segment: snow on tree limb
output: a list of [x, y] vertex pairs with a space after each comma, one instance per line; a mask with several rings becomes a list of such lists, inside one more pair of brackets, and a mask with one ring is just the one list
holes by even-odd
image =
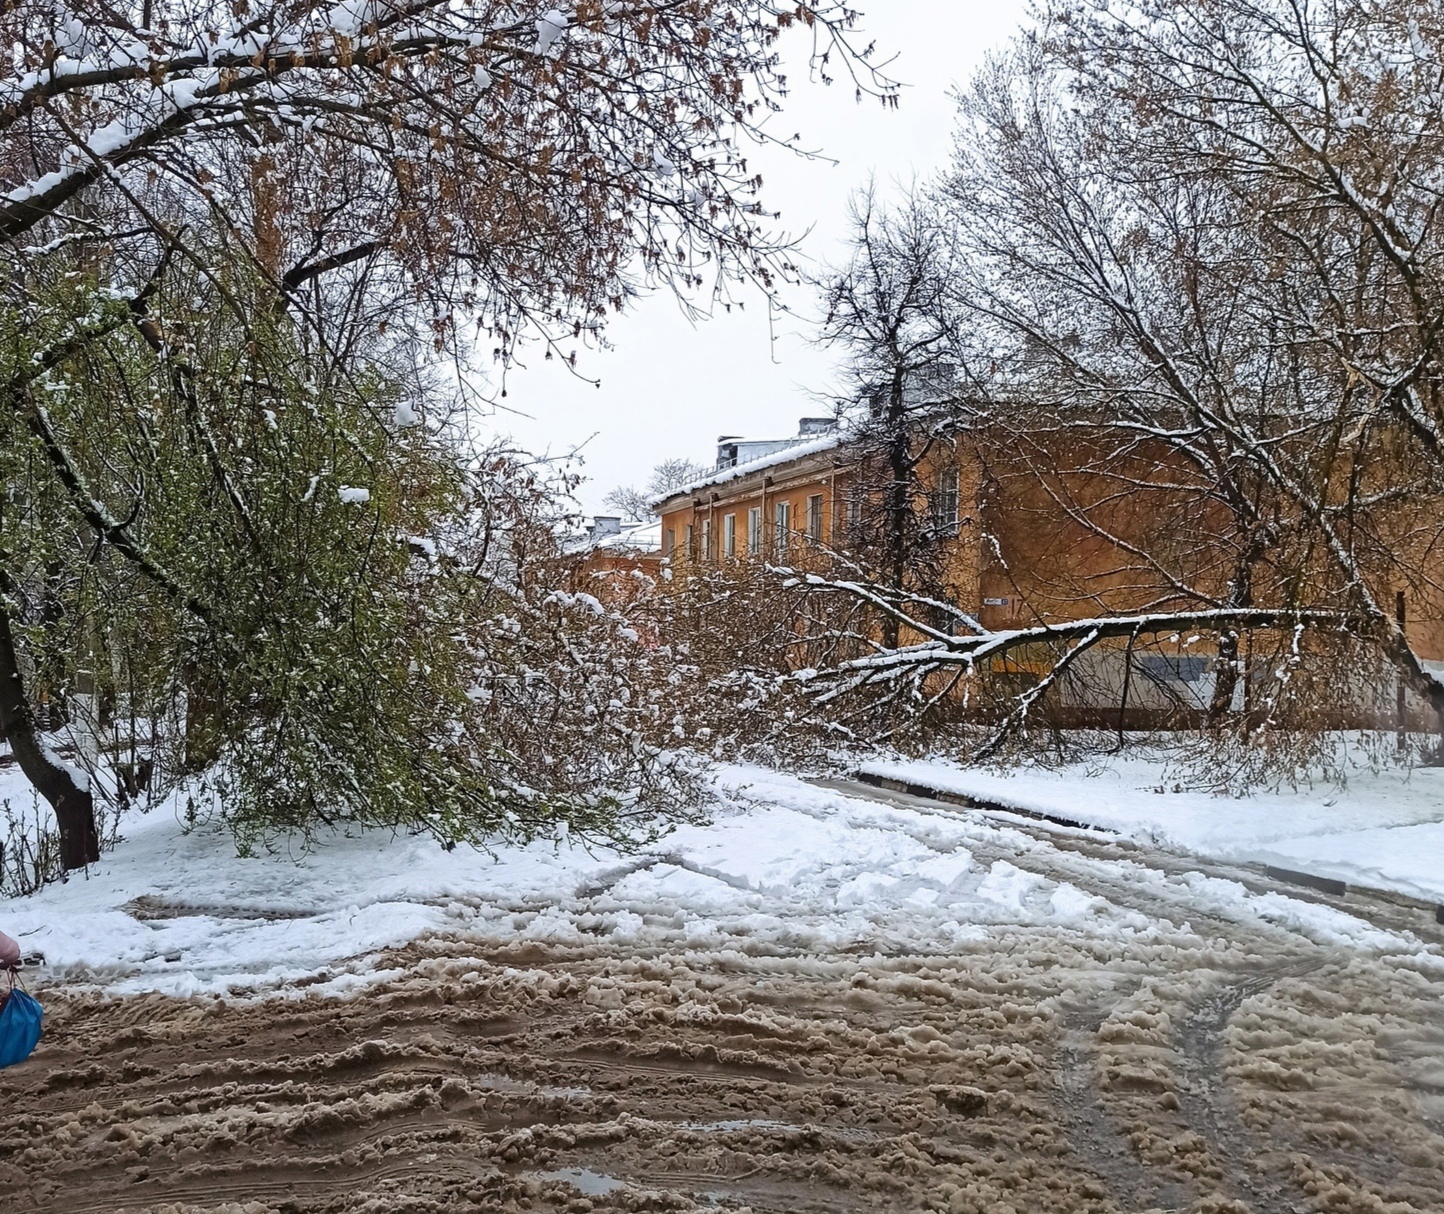
[[860, 84], [887, 98], [894, 89], [847, 41], [853, 15], [840, 3], [782, 7], [764, 0], [678, 0], [662, 5], [584, 1], [564, 13], [545, 4], [436, 0], [247, 5], [243, 8], [175, 0], [154, 5], [148, 29], [122, 8], [67, 23], [48, 4], [16, 3], [0, 19], [18, 54], [0, 68], [0, 126], [23, 134], [26, 153], [0, 166], [0, 240], [12, 241], [42, 226], [63, 236], [79, 198], [115, 232], [127, 227], [121, 183], [165, 198], [165, 206], [226, 218], [284, 290], [383, 249], [429, 304], [443, 335], [468, 318], [480, 320], [506, 351], [522, 323], [577, 337], [631, 297], [637, 272], [689, 292], [745, 275], [766, 285], [789, 270], [784, 244], [768, 232], [744, 144], [767, 136], [762, 123], [786, 88], [772, 49], [781, 29], [805, 23], [817, 43], [816, 61], [845, 62]]

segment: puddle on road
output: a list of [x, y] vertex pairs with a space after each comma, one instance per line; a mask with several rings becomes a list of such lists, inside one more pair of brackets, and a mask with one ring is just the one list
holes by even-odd
[[503, 1093], [536, 1096], [549, 1099], [584, 1100], [590, 1099], [592, 1092], [589, 1087], [553, 1087], [515, 1079], [501, 1073], [485, 1073], [471, 1078], [470, 1082], [473, 1087]]
[[609, 1175], [582, 1168], [564, 1168], [549, 1172], [533, 1174], [534, 1179], [565, 1182], [576, 1188], [582, 1195], [590, 1197], [605, 1196], [625, 1186], [625, 1182]]
[[877, 1139], [878, 1134], [864, 1129], [840, 1127], [822, 1127], [797, 1124], [771, 1119], [735, 1119], [707, 1122], [687, 1122], [678, 1127], [684, 1130], [702, 1133], [736, 1133], [748, 1130], [770, 1130], [803, 1133], [811, 1131], [826, 1132], [829, 1136], [860, 1141]]

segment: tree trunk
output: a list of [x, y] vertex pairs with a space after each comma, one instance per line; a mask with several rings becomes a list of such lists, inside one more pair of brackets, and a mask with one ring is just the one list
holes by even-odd
[[[886, 420], [886, 434], [889, 482], [885, 507], [888, 578], [890, 589], [900, 593], [906, 580], [907, 566], [908, 519], [911, 505], [911, 447], [907, 424], [904, 391], [905, 384], [903, 370], [899, 367], [894, 370], [890, 389]], [[901, 642], [898, 620], [888, 616], [883, 623], [883, 645], [895, 650]]]
[[[1218, 726], [1231, 710], [1236, 691], [1242, 672], [1240, 636], [1236, 629], [1220, 631], [1215, 664], [1215, 683], [1207, 717], [1210, 726]], [[1229, 607], [1250, 608], [1254, 605], [1252, 585], [1253, 568], [1267, 550], [1256, 528], [1239, 557], [1230, 584]]]
[[100, 860], [92, 794], [85, 777], [57, 758], [42, 742], [33, 709], [27, 700], [12, 627], [9, 579], [0, 570], [0, 727], [24, 775], [53, 809], [59, 828], [63, 869], [69, 871]]
[[1218, 725], [1231, 710], [1239, 680], [1239, 663], [1240, 647], [1238, 634], [1233, 631], [1226, 631], [1219, 634], [1215, 664], [1215, 682], [1207, 714], [1208, 723], [1212, 726]]
[[1402, 685], [1413, 691], [1423, 700], [1434, 717], [1435, 731], [1444, 739], [1444, 686], [1422, 664], [1410, 645], [1402, 626], [1395, 625], [1389, 631], [1384, 646], [1385, 653], [1400, 674]]

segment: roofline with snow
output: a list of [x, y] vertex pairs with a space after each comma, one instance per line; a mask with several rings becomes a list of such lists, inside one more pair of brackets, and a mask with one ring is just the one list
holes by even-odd
[[833, 433], [814, 439], [801, 441], [781, 450], [759, 458], [722, 469], [672, 491], [666, 495], [652, 500], [649, 504], [660, 514], [665, 512], [665, 507], [676, 500], [688, 498], [705, 489], [750, 477], [751, 475], [832, 451], [847, 444], [854, 436], [844, 433]]

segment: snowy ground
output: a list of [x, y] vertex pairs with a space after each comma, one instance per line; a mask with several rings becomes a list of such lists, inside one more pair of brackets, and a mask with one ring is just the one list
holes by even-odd
[[[464, 848], [448, 852], [425, 836], [338, 835], [259, 857], [239, 857], [228, 835], [210, 827], [187, 831], [171, 808], [133, 815], [123, 823], [124, 841], [88, 872], [29, 898], [0, 903], [0, 926], [46, 960], [45, 978], [123, 995], [152, 991], [177, 996], [304, 991], [340, 994], [374, 979], [372, 957], [430, 934], [499, 932], [523, 941], [571, 943], [601, 934], [621, 945], [643, 940], [701, 949], [774, 948], [825, 954], [872, 950], [943, 950], [1008, 925], [1044, 926], [1121, 937], [1149, 929], [1149, 920], [1063, 880], [1039, 875], [1037, 857], [1056, 850], [1047, 838], [973, 815], [861, 800], [750, 766], [721, 772], [722, 798], [710, 826], [681, 828], [650, 852], [632, 856], [553, 843], [502, 849], [494, 856]], [[1261, 898], [1238, 884], [1199, 876], [1195, 893], [1200, 908], [1287, 918], [1324, 942], [1378, 944], [1374, 928], [1311, 903]], [[1228, 840], [1249, 829], [1257, 839], [1264, 814], [1222, 801], [1235, 820], [1189, 827], [1196, 850], [1229, 852]], [[1148, 794], [1119, 797], [1108, 825], [1125, 821], [1130, 808], [1149, 805]], [[1048, 788], [1048, 776], [983, 784], [988, 787]], [[1190, 820], [1180, 797], [1163, 799], [1179, 827]], [[1300, 829], [1306, 812], [1295, 805], [1286, 831]], [[1069, 812], [1079, 812], [1078, 781], [1072, 787]], [[1033, 790], [1027, 804], [1057, 805]]]
[[[447, 852], [427, 837], [365, 835], [322, 838], [310, 849], [239, 858], [228, 836], [208, 828], [187, 832], [170, 809], [132, 815], [123, 825], [124, 842], [86, 874], [27, 899], [0, 902], [0, 925], [46, 959], [46, 978], [126, 994], [154, 991], [172, 995], [306, 990], [338, 993], [373, 978], [370, 957], [428, 934], [502, 931], [521, 941], [570, 942], [603, 934], [621, 946], [644, 939], [702, 949], [775, 947], [824, 954], [867, 949], [939, 949], [1011, 923], [1084, 927], [1091, 931], [1130, 932], [1146, 923], [1069, 885], [1032, 876], [1000, 856], [1041, 846], [1029, 837], [966, 815], [937, 815], [857, 801], [756, 767], [723, 771], [724, 795], [710, 826], [683, 828], [640, 857], [548, 844], [502, 849], [494, 856], [466, 849]], [[1000, 858], [975, 855], [979, 842]]]
[[1123, 833], [1131, 838], [1220, 860], [1262, 863], [1444, 903], [1444, 768], [1356, 770], [1343, 788], [1328, 784], [1232, 797], [1180, 790], [1163, 761], [1123, 758], [1063, 768], [1024, 768], [1003, 772], [960, 767], [946, 762], [872, 762], [862, 766], [869, 773], [990, 800]]
[[239, 859], [227, 839], [160, 812], [126, 822], [126, 841], [87, 877], [0, 906], [0, 924], [47, 958], [29, 979], [48, 1007], [48, 1035], [31, 1061], [0, 1074], [0, 1188], [31, 1209], [79, 1214], [449, 1214], [453, 1211], [750, 1211], [754, 1214], [860, 1214], [873, 1211], [1252, 1214], [1438, 1214], [1444, 1167], [1444, 929], [1404, 907], [1262, 891], [1226, 867], [1144, 843], [946, 808], [890, 794], [855, 796], [753, 768], [729, 768], [713, 825], [679, 831], [646, 856], [621, 857], [563, 846], [448, 853], [422, 838], [329, 838], [308, 853]]

